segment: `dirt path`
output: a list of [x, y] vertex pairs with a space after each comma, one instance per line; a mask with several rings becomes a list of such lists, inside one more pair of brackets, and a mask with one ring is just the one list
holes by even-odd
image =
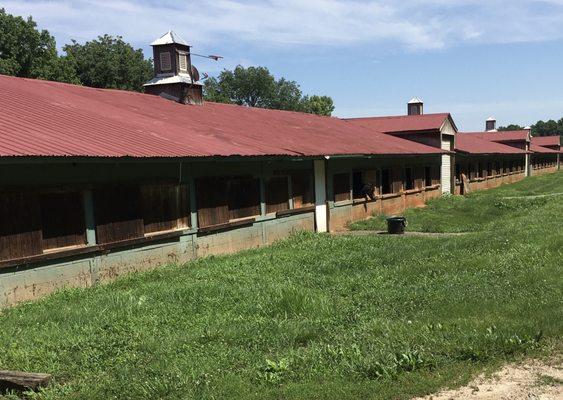
[[[358, 236], [381, 235], [388, 235], [387, 231], [365, 230], [345, 230], [341, 231], [331, 232], [332, 235], [339, 236]], [[472, 232], [445, 233], [431, 232], [423, 232], [407, 231], [402, 235], [391, 235], [395, 237], [408, 236], [418, 236], [437, 237], [458, 236], [467, 234]]]
[[465, 386], [458, 389], [442, 391], [436, 394], [414, 399], [412, 400], [448, 400], [452, 399], [469, 400], [563, 400], [563, 365], [547, 365], [538, 361], [530, 361], [523, 364], [513, 364], [506, 366], [496, 373], [489, 377], [480, 376]]
[[521, 196], [516, 196], [506, 197], [502, 197], [502, 199], [530, 199], [546, 197], [557, 196], [563, 195], [563, 193], [554, 193], [550, 194], [535, 195]]

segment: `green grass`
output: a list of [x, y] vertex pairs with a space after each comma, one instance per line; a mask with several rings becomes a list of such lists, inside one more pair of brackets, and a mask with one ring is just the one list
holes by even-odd
[[[406, 210], [404, 214], [408, 222], [407, 230], [423, 232], [472, 232], [493, 229], [497, 229], [505, 220], [528, 214], [536, 209], [541, 209], [546, 203], [551, 202], [563, 201], [563, 195], [534, 198], [504, 198], [509, 197], [531, 196], [535, 195], [563, 193], [563, 174], [559, 173], [528, 178], [515, 184], [504, 185], [495, 189], [473, 192], [466, 196], [446, 196], [429, 201], [426, 208], [411, 209]], [[350, 225], [351, 230], [386, 230], [386, 217], [378, 215], [366, 220], [355, 222]]]
[[[173, 266], [130, 276], [110, 284], [83, 290], [66, 290], [43, 300], [2, 311], [0, 318], [0, 368], [53, 373], [56, 382], [33, 399], [402, 399], [467, 382], [473, 374], [517, 358], [559, 351], [561, 342], [563, 234], [561, 230], [563, 203], [559, 198], [525, 210], [509, 209], [496, 230], [486, 229], [468, 235], [444, 238], [373, 236], [343, 237], [303, 233], [267, 248], [243, 252], [236, 255], [201, 259], [183, 266]], [[539, 186], [556, 188], [562, 177], [553, 175], [527, 181], [521, 193], [543, 191]], [[501, 192], [519, 191], [502, 187]]]

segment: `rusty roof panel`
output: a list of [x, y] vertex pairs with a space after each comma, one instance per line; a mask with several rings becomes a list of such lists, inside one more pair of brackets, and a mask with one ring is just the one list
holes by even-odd
[[461, 133], [456, 136], [456, 151], [471, 154], [524, 154], [527, 152], [522, 149], [483, 139], [475, 135], [465, 134]]
[[451, 118], [450, 113], [439, 113], [435, 114], [412, 115], [394, 116], [373, 117], [357, 118], [349, 118], [345, 120], [354, 124], [386, 133], [410, 132], [440, 130], [446, 119]]
[[561, 145], [561, 136], [541, 136], [537, 137], [532, 137], [531, 140], [532, 144], [534, 144], [542, 146], [551, 146], [560, 147]]
[[530, 130], [516, 130], [514, 131], [507, 131], [485, 132], [463, 132], [464, 134], [468, 134], [476, 136], [486, 140], [497, 142], [510, 141], [528, 141]]
[[217, 156], [301, 156], [390, 154], [397, 155], [441, 153], [439, 149], [372, 131], [338, 119], [294, 112], [270, 110], [207, 102], [202, 106], [190, 106], [177, 103], [155, 96], [125, 91], [91, 88], [54, 82], [19, 78], [0, 75], [0, 156], [74, 156], [97, 157], [194, 157]]
[[556, 154], [560, 153], [560, 151], [555, 149], [553, 149], [546, 147], [541, 146], [532, 142], [530, 145], [530, 151], [535, 152], [533, 153], [552, 154]]

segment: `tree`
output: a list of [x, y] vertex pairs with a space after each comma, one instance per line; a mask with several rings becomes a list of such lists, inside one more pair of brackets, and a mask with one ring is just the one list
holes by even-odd
[[2, 7], [0, 13], [0, 74], [11, 75], [21, 77], [46, 79], [67, 82], [78, 83], [78, 78], [69, 64], [59, 59], [56, 49], [56, 43], [54, 37], [46, 30], [39, 31], [36, 24], [30, 16], [25, 20], [21, 17], [8, 14]]
[[207, 100], [263, 108], [269, 108], [275, 90], [276, 82], [274, 78], [269, 72], [267, 68], [261, 67], [253, 67], [245, 68], [239, 65], [232, 71], [224, 70], [220, 73], [218, 78], [210, 78], [205, 81], [205, 95]]
[[103, 35], [94, 40], [81, 44], [74, 40], [63, 48], [66, 53], [65, 59], [73, 66], [80, 81], [85, 86], [141, 91], [144, 83], [152, 78], [153, 74], [152, 60], [145, 60], [141, 49], [135, 49], [128, 43], [124, 42], [121, 36], [114, 37], [109, 35]]
[[553, 120], [549, 120], [545, 122], [541, 120], [532, 126], [532, 136], [563, 136], [563, 117], [557, 121]]
[[519, 130], [523, 130], [524, 128], [519, 125], [515, 124], [510, 124], [504, 127], [502, 126], [498, 128], [498, 131], [508, 131]]
[[239, 65], [233, 71], [223, 70], [217, 78], [212, 77], [205, 81], [204, 92], [205, 100], [263, 108], [305, 112], [323, 115], [330, 115], [334, 109], [332, 99], [327, 96], [303, 96], [299, 86], [296, 82], [281, 78], [277, 81], [266, 67], [251, 67], [245, 68]]
[[330, 116], [334, 110], [334, 106], [332, 98], [328, 96], [320, 96], [315, 95], [311, 96], [305, 96], [302, 100], [302, 109], [304, 112], [326, 116]]

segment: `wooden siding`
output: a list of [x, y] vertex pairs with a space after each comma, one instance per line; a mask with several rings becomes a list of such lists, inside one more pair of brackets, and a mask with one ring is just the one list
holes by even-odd
[[216, 225], [224, 224], [230, 221], [248, 217], [260, 215], [260, 179], [252, 177], [208, 177], [196, 179], [196, 191], [198, 214], [198, 223], [200, 227], [206, 227]]
[[219, 177], [203, 178], [196, 180], [196, 195], [198, 219], [198, 226], [204, 227], [226, 223], [229, 221], [229, 209], [227, 199], [227, 179]]
[[0, 260], [8, 260], [42, 253], [42, 240], [40, 211], [38, 205], [35, 195], [30, 193], [0, 193]]
[[41, 194], [39, 198], [41, 212], [42, 230], [42, 246], [44, 250], [74, 246], [86, 244], [86, 238], [83, 203], [83, 197], [81, 192], [54, 192]]
[[228, 202], [230, 219], [238, 219], [247, 217], [260, 215], [260, 180], [257, 178], [252, 178], [240, 178], [230, 179], [228, 183]]
[[289, 194], [288, 190], [289, 184], [287, 176], [275, 176], [269, 178], [266, 182], [265, 186], [266, 206], [266, 213], [272, 213], [289, 209]]
[[117, 186], [111, 187], [98, 188], [94, 192], [94, 202], [97, 242], [103, 244], [116, 242], [144, 236], [144, 224], [142, 214], [140, 191], [139, 187], [135, 186]]
[[158, 185], [146, 185], [141, 188], [141, 192], [143, 211], [144, 229], [145, 233], [151, 233], [176, 229], [190, 226], [189, 225], [190, 214], [189, 203], [188, 185], [164, 184]]

